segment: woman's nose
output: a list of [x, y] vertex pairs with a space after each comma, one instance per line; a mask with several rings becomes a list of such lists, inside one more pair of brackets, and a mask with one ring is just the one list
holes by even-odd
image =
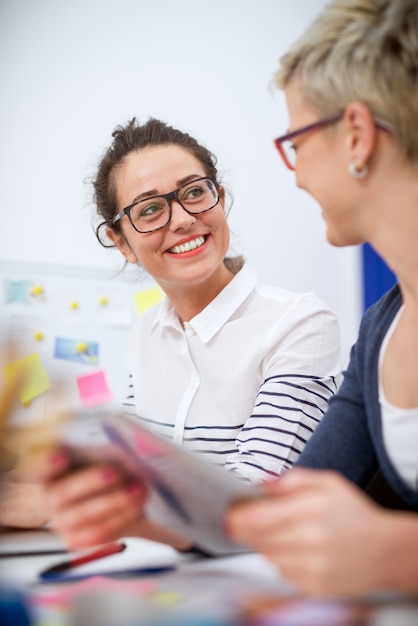
[[195, 216], [188, 213], [177, 200], [173, 199], [171, 205], [171, 218], [169, 226], [171, 230], [175, 231], [180, 228], [188, 228], [196, 222]]

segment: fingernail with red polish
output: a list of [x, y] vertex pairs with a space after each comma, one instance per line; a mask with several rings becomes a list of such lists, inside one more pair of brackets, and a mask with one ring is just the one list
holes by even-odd
[[116, 480], [116, 474], [114, 470], [108, 468], [102, 471], [102, 479], [105, 484], [109, 485], [113, 484]]
[[60, 469], [66, 466], [68, 462], [68, 460], [67, 455], [63, 452], [56, 452], [50, 456], [49, 461], [50, 466], [54, 468], [55, 469]]
[[125, 488], [126, 493], [127, 493], [130, 495], [135, 496], [142, 492], [142, 488], [136, 483], [129, 483]]

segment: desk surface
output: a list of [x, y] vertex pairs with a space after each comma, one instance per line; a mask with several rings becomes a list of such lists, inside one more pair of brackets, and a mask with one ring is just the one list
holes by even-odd
[[[32, 626], [41, 626], [52, 623], [56, 626], [67, 625], [71, 614], [72, 626], [154, 626], [407, 626], [418, 626], [418, 604], [397, 598], [382, 597], [357, 604], [296, 598], [295, 590], [282, 579], [276, 569], [259, 554], [245, 554], [222, 558], [204, 559], [179, 555], [170, 548], [142, 540], [127, 539], [126, 562], [137, 556], [142, 566], [144, 559], [144, 550], [148, 550], [147, 559], [154, 548], [157, 560], [160, 564], [166, 548], [167, 562], [176, 563], [176, 570], [152, 577], [112, 577], [99, 575], [80, 581], [64, 584], [43, 584], [38, 582], [38, 575], [45, 568], [67, 559], [69, 555], [43, 554], [28, 556], [0, 556], [0, 586], [18, 589], [24, 592], [33, 615]], [[15, 542], [17, 535], [10, 535]]]

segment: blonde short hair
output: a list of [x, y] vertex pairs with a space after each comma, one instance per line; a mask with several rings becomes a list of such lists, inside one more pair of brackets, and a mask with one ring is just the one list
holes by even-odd
[[324, 116], [336, 114], [344, 110], [348, 103], [358, 100], [367, 106], [374, 115], [392, 124], [394, 137], [402, 151], [410, 161], [418, 163], [418, 0], [334, 0], [327, 5], [302, 35], [280, 59], [280, 66], [274, 77], [274, 84], [281, 89], [285, 88], [294, 77], [299, 80], [305, 101]]

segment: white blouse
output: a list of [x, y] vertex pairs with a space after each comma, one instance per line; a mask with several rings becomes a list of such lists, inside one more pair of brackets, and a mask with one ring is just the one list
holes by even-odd
[[336, 390], [341, 366], [338, 324], [335, 317], [313, 293], [299, 294], [261, 284], [252, 270], [245, 264], [219, 295], [199, 314], [182, 326], [176, 313], [167, 299], [145, 312], [138, 320], [131, 339], [128, 364], [132, 379], [131, 393], [126, 405], [153, 430], [251, 482], [259, 482], [278, 475], [295, 461], [327, 409], [329, 399]]

